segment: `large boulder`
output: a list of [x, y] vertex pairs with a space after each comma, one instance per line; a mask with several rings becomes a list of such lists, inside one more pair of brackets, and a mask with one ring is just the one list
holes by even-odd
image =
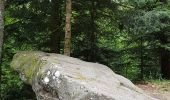
[[26, 83], [32, 85], [33, 90], [36, 94], [38, 100], [157, 100], [143, 93], [143, 91], [136, 87], [132, 82], [125, 78], [121, 76], [116, 74], [106, 66], [97, 63], [93, 63], [87, 62], [74, 58], [58, 54], [54, 54], [39, 52], [20, 52], [15, 55], [11, 64], [11, 67], [15, 70], [19, 72], [22, 80]]

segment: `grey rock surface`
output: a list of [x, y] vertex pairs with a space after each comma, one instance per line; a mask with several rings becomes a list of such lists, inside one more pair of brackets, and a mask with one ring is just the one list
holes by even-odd
[[157, 100], [153, 98], [152, 98], [144, 93], [130, 81], [127, 79], [121, 76], [116, 74], [110, 69], [106, 66], [97, 63], [93, 63], [87, 62], [74, 58], [58, 54], [52, 54], [40, 52], [20, 52], [16, 54], [15, 55], [11, 64], [11, 67], [15, 70], [19, 72], [22, 80], [26, 83], [32, 85], [32, 87], [37, 96], [37, 100]]

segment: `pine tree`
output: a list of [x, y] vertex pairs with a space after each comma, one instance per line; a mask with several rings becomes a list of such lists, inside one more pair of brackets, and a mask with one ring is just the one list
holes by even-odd
[[4, 14], [3, 16], [4, 12], [4, 0], [0, 0], [0, 63], [1, 65], [2, 57], [2, 50], [3, 44], [4, 30]]
[[64, 51], [64, 55], [70, 56], [71, 50], [71, 22], [72, 8], [72, 1], [70, 0], [66, 0], [66, 19], [65, 34], [65, 38]]

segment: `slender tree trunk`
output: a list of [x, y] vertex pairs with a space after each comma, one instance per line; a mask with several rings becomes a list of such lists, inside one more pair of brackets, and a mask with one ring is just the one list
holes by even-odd
[[[2, 50], [3, 44], [4, 30], [4, 0], [0, 0], [0, 76], [2, 72], [2, 66], [1, 68], [2, 60]], [[0, 81], [1, 83], [1, 79], [0, 77]]]
[[51, 32], [51, 37], [50, 46], [51, 52], [56, 53], [60, 53], [60, 49], [61, 37], [61, 5], [60, 7], [61, 3], [61, 0], [52, 0], [51, 3], [51, 8], [52, 6], [51, 10], [51, 14], [50, 25], [50, 29], [52, 33]]
[[97, 8], [96, 10], [96, 3], [95, 5], [96, 1], [94, 0], [92, 0], [91, 3], [91, 31], [89, 35], [90, 49], [88, 60], [94, 62], [96, 61], [96, 28], [95, 24], [96, 12]]
[[140, 77], [143, 81], [144, 75], [143, 77], [144, 73], [144, 64], [143, 53], [144, 55], [143, 51], [144, 47], [143, 49], [143, 37], [141, 37], [140, 40], [140, 58], [141, 56], [140, 61], [141, 59], [140, 64], [141, 62], [140, 69], [141, 72], [140, 75], [141, 73]]
[[65, 34], [65, 38], [64, 51], [64, 55], [70, 56], [71, 50], [71, 22], [72, 8], [72, 1], [70, 0], [66, 0], [66, 21]]

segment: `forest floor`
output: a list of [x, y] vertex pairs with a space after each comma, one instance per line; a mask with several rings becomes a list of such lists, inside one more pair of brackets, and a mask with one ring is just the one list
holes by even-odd
[[162, 100], [170, 100], [170, 81], [150, 81], [152, 82], [147, 82], [144, 84], [136, 84], [138, 87], [142, 89], [148, 94], [155, 98]]

